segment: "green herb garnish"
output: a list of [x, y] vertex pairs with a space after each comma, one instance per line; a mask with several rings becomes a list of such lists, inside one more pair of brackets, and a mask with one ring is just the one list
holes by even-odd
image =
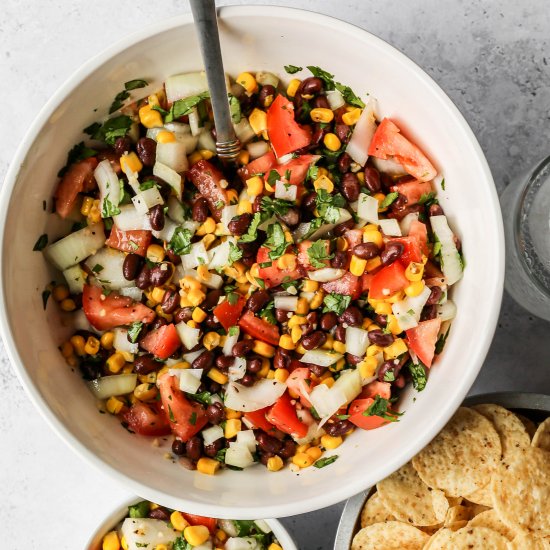
[[370, 407], [363, 412], [363, 416], [378, 416], [388, 421], [393, 422], [397, 422], [399, 417], [404, 413], [400, 413], [390, 410], [389, 409], [390, 401], [376, 394], [374, 402], [370, 406]]
[[128, 340], [133, 343], [136, 343], [143, 326], [143, 323], [139, 321], [134, 321], [129, 327], [127, 333]]
[[380, 204], [379, 208], [382, 209], [390, 206], [398, 198], [399, 194], [398, 192], [392, 192], [385, 196], [385, 197]]
[[171, 108], [168, 114], [165, 118], [165, 122], [170, 122], [183, 116], [190, 114], [195, 107], [201, 102], [205, 99], [210, 97], [208, 90], [197, 95], [182, 99], [177, 100], [173, 103]]
[[313, 267], [318, 268], [322, 268], [326, 267], [325, 261], [334, 258], [334, 254], [331, 254], [328, 252], [329, 248], [329, 241], [323, 240], [316, 240], [307, 250], [307, 254], [310, 262]]
[[150, 503], [147, 501], [141, 501], [134, 505], [128, 507], [128, 514], [130, 518], [138, 519], [147, 517], [149, 513], [150, 509]]
[[417, 391], [421, 391], [425, 388], [427, 381], [427, 375], [425, 367], [422, 363], [416, 364], [411, 361], [407, 365], [412, 378], [413, 386]]
[[365, 106], [364, 102], [356, 95], [350, 87], [334, 81], [334, 75], [331, 74], [316, 66], [307, 66], [313, 75], [323, 80], [327, 90], [339, 90], [347, 103], [364, 109]]
[[351, 302], [351, 298], [352, 297], [335, 293], [330, 293], [325, 296], [323, 301], [324, 305], [323, 312], [333, 312], [340, 315], [348, 308]]
[[41, 251], [47, 246], [48, 242], [48, 234], [44, 234], [40, 236], [36, 242], [33, 247], [33, 251]]
[[148, 82], [142, 79], [136, 79], [128, 81], [124, 84], [125, 90], [128, 91], [145, 87], [148, 85]]
[[303, 68], [298, 66], [290, 65], [286, 65], [285, 64], [284, 69], [288, 74], [294, 74], [298, 72], [303, 70]]
[[316, 461], [313, 465], [314, 467], [318, 468], [322, 468], [329, 465], [333, 463], [337, 460], [339, 455], [333, 455], [331, 456], [322, 458]]
[[239, 238], [240, 242], [254, 242], [257, 238], [257, 233], [259, 225], [265, 221], [264, 217], [260, 212], [255, 213], [246, 233]]
[[177, 227], [168, 245], [168, 248], [173, 251], [174, 254], [180, 255], [189, 254], [191, 247], [191, 241], [193, 234], [191, 230], [181, 227]]
[[231, 242], [229, 243], [230, 249], [228, 259], [229, 264], [231, 265], [242, 258], [243, 254], [243, 252], [238, 246]]
[[282, 226], [278, 222], [268, 226], [267, 231], [267, 238], [264, 244], [266, 247], [270, 249], [268, 255], [271, 260], [275, 260], [281, 257], [285, 252], [289, 244], [286, 239]]

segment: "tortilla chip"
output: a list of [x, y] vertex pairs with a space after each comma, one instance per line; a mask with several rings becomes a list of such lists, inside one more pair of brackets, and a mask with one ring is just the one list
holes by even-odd
[[550, 550], [550, 538], [538, 538], [531, 534], [524, 532], [520, 532], [512, 541], [509, 546], [509, 550]]
[[461, 503], [468, 508], [469, 508], [471, 515], [471, 517], [474, 517], [479, 514], [487, 510], [492, 509], [492, 498], [491, 501], [491, 506], [487, 506], [475, 503], [465, 499]]
[[399, 520], [419, 527], [435, 525], [441, 523], [448, 508], [448, 504], [443, 493], [440, 492], [446, 504], [446, 508], [441, 512], [441, 498], [438, 503], [439, 518], [435, 512], [433, 503], [432, 492], [429, 488], [420, 478], [410, 462], [401, 468], [377, 484], [377, 491], [384, 506]]
[[488, 507], [492, 507], [492, 499], [490, 489], [490, 482], [489, 484], [468, 495], [465, 495], [465, 498], [471, 502]]
[[549, 417], [539, 425], [533, 437], [532, 446], [542, 449], [546, 451], [550, 451], [550, 417]]
[[488, 528], [499, 533], [511, 541], [517, 535], [519, 528], [512, 529], [501, 521], [496, 514], [494, 510], [491, 509], [479, 514], [469, 521], [468, 526], [473, 527], [477, 527], [479, 526]]
[[501, 446], [500, 439], [491, 422], [485, 417], [476, 411], [467, 408], [461, 407], [445, 427], [418, 455], [413, 458], [412, 463], [422, 480], [430, 487], [441, 489], [449, 496], [457, 497], [470, 494], [487, 485], [490, 481], [492, 473], [499, 463], [501, 455]]
[[417, 528], [407, 524], [395, 521], [388, 521], [390, 522], [376, 523], [360, 530], [355, 536], [352, 543], [351, 550], [421, 550], [429, 539], [430, 537]]
[[431, 537], [426, 545], [423, 550], [448, 550], [452, 548], [451, 544], [453, 532], [449, 529], [443, 528], [438, 531]]
[[523, 423], [526, 430], [530, 437], [533, 438], [537, 428], [534, 422], [530, 419], [519, 413], [515, 413], [519, 420]]
[[457, 505], [449, 508], [446, 514], [444, 522], [444, 527], [448, 528], [454, 531], [466, 526], [471, 517], [471, 513], [470, 509], [462, 505]]
[[380, 498], [378, 493], [376, 492], [370, 496], [364, 506], [361, 514], [360, 523], [362, 528], [363, 528], [376, 523], [395, 520], [395, 518], [386, 508]]
[[453, 533], [450, 548], [453, 550], [470, 550], [474, 549], [485, 550], [508, 550], [508, 539], [497, 532], [485, 527], [475, 527], [467, 526]]
[[515, 455], [509, 464], [505, 464], [496, 472], [491, 485], [492, 498], [495, 511], [500, 520], [511, 528], [517, 525], [528, 531], [532, 531], [541, 536], [550, 536], [550, 514], [547, 506], [550, 501], [550, 453], [535, 447], [529, 447]]

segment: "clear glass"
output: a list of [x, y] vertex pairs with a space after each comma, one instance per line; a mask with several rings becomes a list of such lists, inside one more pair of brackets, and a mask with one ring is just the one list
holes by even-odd
[[535, 315], [550, 321], [550, 157], [547, 157], [523, 178], [516, 182], [512, 182], [503, 192], [500, 199], [504, 223], [506, 246], [506, 266], [505, 287], [509, 294], [522, 306]]

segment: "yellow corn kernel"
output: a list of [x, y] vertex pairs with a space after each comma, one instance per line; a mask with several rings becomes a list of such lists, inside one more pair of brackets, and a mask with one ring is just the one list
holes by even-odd
[[169, 550], [167, 546], [165, 544], [161, 543], [162, 544], [157, 544], [154, 549], [155, 550]]
[[60, 304], [60, 306], [63, 311], [70, 312], [75, 310], [76, 308], [76, 304], [73, 299], [69, 298], [65, 298], [67, 299], [62, 300]]
[[279, 258], [277, 260], [277, 267], [282, 270], [293, 270], [296, 268], [297, 264], [296, 256], [293, 254], [287, 253], [289, 254], [284, 254]]
[[267, 550], [283, 550], [283, 549], [279, 544], [275, 543], [271, 543], [268, 548]]
[[367, 273], [373, 271], [381, 266], [382, 264], [380, 256], [375, 256], [375, 257], [368, 260], [367, 261], [366, 269]]
[[301, 343], [296, 346], [296, 352], [302, 355], [306, 353], [307, 350], [301, 345]]
[[275, 347], [267, 343], [263, 342], [259, 340], [254, 341], [253, 351], [259, 355], [266, 358], [273, 358], [275, 354]]
[[400, 338], [396, 338], [391, 345], [384, 348], [384, 356], [386, 360], [394, 359], [402, 355], [408, 351], [408, 348], [404, 340]]
[[323, 142], [325, 146], [325, 147], [331, 151], [338, 151], [341, 147], [341, 142], [337, 135], [330, 132], [324, 135]]
[[239, 152], [239, 153], [237, 157], [237, 163], [241, 165], [245, 165], [249, 163], [250, 159], [250, 155], [248, 151], [244, 149]]
[[265, 111], [255, 108], [252, 112], [249, 117], [249, 123], [256, 135], [260, 135], [263, 132], [267, 130], [267, 114]]
[[267, 467], [268, 471], [276, 472], [282, 469], [284, 465], [283, 460], [278, 456], [276, 455], [268, 459], [267, 463]]
[[117, 351], [108, 358], [106, 362], [107, 367], [109, 371], [114, 374], [117, 374], [121, 371], [125, 364], [125, 358], [122, 353]]
[[88, 214], [87, 215], [87, 219], [89, 223], [96, 223], [100, 221], [101, 220], [100, 203], [99, 199], [95, 199], [97, 200], [93, 200], [92, 205]]
[[154, 384], [156, 383], [157, 378], [157, 374], [156, 372], [152, 372], [144, 375], [138, 375], [138, 379], [141, 383]]
[[210, 379], [222, 385], [227, 383], [228, 379], [228, 377], [218, 369], [214, 367], [210, 369], [207, 375]]
[[236, 81], [239, 84], [245, 89], [248, 95], [253, 94], [258, 89], [258, 85], [256, 79], [251, 73], [247, 72], [242, 72], [237, 76]]
[[334, 185], [332, 181], [326, 176], [325, 175], [321, 175], [313, 183], [315, 190], [323, 189], [330, 193], [334, 190]]
[[267, 374], [266, 378], [269, 379], [274, 379], [275, 375], [275, 371], [271, 369], [270, 369]]
[[84, 355], [85, 351], [84, 350], [85, 345], [85, 341], [83, 337], [79, 335], [74, 335], [69, 340], [78, 356]]
[[275, 370], [274, 379], [278, 381], [283, 383], [288, 379], [289, 375], [289, 371], [283, 368], [279, 368]]
[[316, 309], [322, 305], [324, 299], [325, 293], [321, 288], [320, 290], [316, 291], [309, 305], [310, 309], [312, 310]]
[[363, 242], [367, 243], [370, 242], [376, 244], [380, 249], [384, 245], [383, 237], [381, 232], [377, 230], [364, 230], [363, 235]]
[[344, 251], [348, 250], [349, 246], [349, 242], [343, 237], [338, 237], [336, 240], [336, 247], [338, 251]]
[[261, 194], [264, 188], [264, 182], [260, 176], [254, 176], [246, 180], [247, 191], [250, 196], [256, 196]]
[[350, 271], [353, 275], [358, 276], [362, 276], [365, 271], [367, 264], [367, 260], [360, 258], [354, 254], [353, 254], [351, 258], [350, 267]]
[[308, 443], [304, 443], [306, 444], [299, 445], [296, 449], [296, 453], [305, 453], [310, 446], [312, 446]]
[[387, 330], [388, 330], [394, 335], [396, 335], [402, 332], [402, 330], [399, 324], [398, 320], [396, 316], [392, 314], [387, 316]]
[[374, 374], [378, 365], [378, 359], [374, 356], [366, 356], [358, 365], [360, 375], [364, 379], [372, 377]]
[[380, 207], [380, 205], [384, 200], [386, 197], [387, 196], [380, 192], [373, 195], [373, 197], [378, 200], [379, 205], [378, 212], [383, 212], [387, 211], [389, 207], [388, 206], [384, 207]]
[[192, 320], [198, 323], [201, 323], [205, 320], [207, 316], [206, 312], [199, 307], [195, 307], [192, 314]]
[[334, 337], [330, 334], [328, 334], [325, 342], [321, 347], [322, 349], [331, 350], [333, 349], [334, 343], [335, 342]]
[[122, 549], [124, 550], [128, 550], [128, 545], [126, 540], [124, 536], [122, 536], [120, 541]]
[[405, 271], [405, 276], [409, 281], [413, 282], [417, 282], [421, 280], [423, 276], [424, 270], [424, 264], [414, 262], [410, 262], [407, 267]]
[[155, 400], [158, 394], [157, 388], [155, 384], [142, 383], [137, 386], [134, 390], [133, 394], [138, 400], [143, 402], [147, 402]]
[[[366, 330], [367, 329], [372, 326], [373, 321], [367, 317], [366, 316], [363, 320], [361, 327], [362, 328]], [[370, 330], [373, 330], [373, 328], [370, 328]]]
[[100, 342], [96, 337], [90, 336], [87, 340], [84, 349], [85, 353], [89, 355], [95, 355], [98, 353], [100, 346]]
[[333, 344], [333, 350], [339, 353], [345, 353], [346, 351], [346, 347], [345, 343], [335, 340]]
[[302, 290], [305, 292], [315, 292], [319, 287], [319, 283], [310, 279], [305, 279], [304, 281], [303, 279]]
[[204, 346], [207, 350], [211, 350], [215, 348], [220, 345], [221, 338], [219, 333], [213, 332], [208, 332], [203, 338], [202, 342]]
[[203, 544], [209, 539], [210, 535], [208, 528], [203, 525], [195, 525], [186, 527], [183, 534], [186, 541], [194, 547], [199, 546]]
[[156, 136], [156, 141], [159, 143], [168, 143], [175, 142], [176, 140], [174, 133], [166, 130], [161, 130]]
[[368, 345], [366, 352], [366, 356], [368, 357], [375, 356], [383, 350], [381, 347], [374, 344], [373, 344], [369, 346]]
[[234, 189], [230, 189], [226, 191], [226, 195], [229, 202], [229, 203], [233, 205], [238, 203], [238, 194], [236, 190]]
[[[191, 365], [189, 362], [185, 361], [182, 361], [170, 366], [170, 369], [187, 369], [191, 367]], [[157, 379], [160, 375], [160, 371], [159, 374], [157, 377]]]
[[197, 462], [197, 470], [203, 474], [212, 475], [216, 473], [220, 466], [220, 462], [214, 459], [203, 457]]
[[157, 302], [157, 303], [161, 303], [164, 297], [166, 290], [160, 287], [154, 287], [150, 295], [151, 299]]
[[[160, 105], [159, 98], [157, 94], [153, 94], [149, 95], [147, 100], [149, 105], [152, 107], [155, 106], [159, 107]], [[162, 92], [162, 95], [164, 95], [164, 92]]]
[[199, 151], [203, 160], [208, 160], [212, 159], [215, 155], [216, 154], [212, 151], [208, 149], [202, 149]]
[[239, 215], [241, 215], [247, 213], [252, 213], [252, 204], [250, 201], [246, 200], [242, 200], [238, 202], [238, 207], [237, 211]]
[[390, 303], [385, 302], [381, 302], [375, 306], [375, 313], [382, 315], [387, 315], [392, 313], [392, 307]]
[[293, 98], [295, 95], [299, 86], [300, 86], [301, 82], [299, 79], [292, 79], [289, 84], [286, 91], [288, 97], [289, 97]]
[[131, 173], [137, 173], [141, 171], [143, 167], [142, 163], [136, 153], [133, 152], [122, 155], [120, 159], [120, 165], [123, 172], [127, 175]]
[[291, 338], [293, 343], [295, 344], [299, 342], [302, 336], [302, 329], [298, 326], [296, 326], [291, 329]]
[[94, 202], [94, 199], [90, 197], [86, 196], [84, 196], [80, 211], [83, 216], [88, 216], [90, 212]]
[[311, 457], [314, 461], [318, 460], [322, 455], [322, 451], [319, 446], [314, 446], [309, 448], [306, 452], [307, 455]]
[[69, 290], [67, 286], [63, 284], [60, 284], [55, 286], [52, 291], [52, 296], [56, 302], [61, 302], [69, 297]]
[[328, 450], [332, 450], [338, 447], [342, 444], [343, 440], [341, 436], [331, 436], [326, 434], [321, 437], [321, 444], [324, 448]]
[[323, 384], [329, 387], [330, 388], [334, 385], [335, 381], [335, 379], [331, 376], [327, 376], [327, 377], [322, 379], [321, 384]]
[[334, 117], [334, 114], [332, 110], [327, 108], [315, 108], [310, 111], [310, 118], [315, 122], [324, 123], [328, 123], [332, 121]]
[[288, 326], [291, 330], [293, 328], [307, 323], [307, 319], [303, 316], [299, 315], [293, 315], [288, 321]]
[[308, 313], [309, 311], [309, 304], [307, 300], [302, 297], [298, 299], [298, 301], [296, 311], [297, 314], [304, 315]]
[[409, 297], [415, 297], [421, 294], [425, 286], [425, 283], [421, 280], [412, 283], [404, 289], [405, 294]]
[[119, 413], [122, 409], [124, 405], [124, 402], [117, 397], [113, 396], [107, 400], [106, 404], [106, 408], [109, 413], [115, 415]]
[[286, 350], [294, 350], [296, 346], [295, 342], [292, 340], [291, 336], [287, 334], [280, 335], [279, 346], [282, 348]]
[[120, 543], [118, 535], [116, 531], [110, 531], [103, 539], [102, 546], [102, 550], [120, 550]]
[[313, 458], [304, 452], [299, 452], [292, 457], [292, 463], [301, 468], [305, 468], [311, 466], [314, 462]]
[[215, 221], [212, 217], [208, 217], [203, 223], [197, 230], [196, 233], [198, 236], [202, 236], [207, 234], [211, 234], [215, 232], [216, 228], [216, 223]]
[[228, 536], [226, 532], [221, 529], [218, 529], [215, 535], [217, 540], [223, 543], [224, 542], [228, 539]]
[[226, 418], [227, 420], [234, 419], [238, 419], [242, 417], [242, 413], [229, 408], [225, 408], [225, 412]]
[[226, 421], [224, 432], [224, 436], [226, 439], [230, 439], [236, 436], [239, 431], [241, 431], [242, 423], [240, 419], [230, 419]]
[[226, 266], [224, 269], [224, 274], [235, 279], [238, 279], [245, 276], [246, 270], [245, 266], [242, 262], [238, 261], [231, 266]]
[[198, 151], [194, 151], [188, 158], [190, 166], [191, 165], [193, 165], [197, 163], [198, 161], [202, 160], [202, 156], [200, 152]]
[[163, 247], [157, 244], [152, 244], [147, 247], [146, 255], [147, 259], [155, 263], [159, 263], [163, 261], [165, 257], [165, 251]]
[[363, 111], [359, 108], [355, 108], [351, 110], [342, 115], [342, 122], [348, 126], [351, 126], [357, 123]]
[[400, 301], [404, 299], [405, 293], [402, 291], [398, 291], [389, 297], [385, 299], [385, 301], [392, 304]]
[[103, 348], [108, 350], [112, 349], [114, 341], [114, 334], [112, 331], [108, 331], [103, 334], [100, 338], [100, 343]]
[[170, 516], [170, 522], [174, 528], [179, 531], [185, 531], [183, 530], [191, 524], [187, 521], [184, 517], [180, 511], [174, 511]]
[[145, 105], [139, 109], [139, 117], [141, 124], [147, 128], [162, 127], [163, 125], [163, 121], [160, 113], [156, 110], [152, 109], [152, 105]]
[[75, 351], [74, 347], [71, 343], [70, 341], [66, 341], [60, 346], [60, 350], [63, 357], [67, 359], [68, 358], [74, 355]]
[[338, 372], [342, 370], [344, 368], [345, 364], [345, 359], [343, 358], [341, 358], [334, 364], [329, 367], [329, 370], [332, 372]]
[[203, 291], [195, 289], [191, 289], [187, 294], [187, 298], [192, 306], [198, 306], [205, 300], [206, 296], [206, 295]]

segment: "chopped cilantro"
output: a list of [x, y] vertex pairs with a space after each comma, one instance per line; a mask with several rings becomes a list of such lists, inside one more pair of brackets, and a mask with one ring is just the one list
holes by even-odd
[[189, 423], [193, 426], [197, 425], [196, 424], [197, 419], [197, 415], [196, 412], [192, 412], [192, 413], [189, 419]]
[[265, 282], [261, 279], [256, 277], [255, 280], [258, 285], [263, 289], [265, 289]]
[[274, 325], [277, 324], [277, 320], [275, 316], [274, 310], [275, 308], [273, 299], [265, 307], [259, 311], [258, 315], [269, 323]]
[[70, 165], [94, 156], [97, 154], [97, 151], [84, 145], [84, 142], [81, 142], [73, 146], [73, 147], [69, 152], [67, 158], [67, 162], [65, 166], [57, 173], [58, 177], [62, 177], [67, 171]]
[[242, 258], [243, 254], [243, 251], [237, 246], [233, 243], [231, 242], [229, 243], [230, 249], [228, 259], [229, 264], [231, 265]]
[[322, 268], [326, 267], [325, 260], [329, 260], [335, 256], [327, 252], [328, 248], [328, 241], [324, 240], [318, 240], [313, 243], [307, 250], [307, 254], [310, 262], [313, 267], [318, 268]]
[[298, 66], [290, 65], [285, 65], [284, 67], [285, 71], [289, 74], [294, 74], [298, 72], [303, 70], [303, 68]]
[[410, 372], [412, 378], [413, 386], [417, 391], [421, 391], [425, 388], [427, 381], [427, 376], [425, 367], [422, 363], [416, 364], [411, 361], [407, 365]]
[[335, 293], [330, 293], [325, 296], [323, 301], [324, 305], [323, 312], [333, 312], [340, 316], [347, 308], [351, 302], [351, 298], [352, 297]]
[[314, 164], [309, 167], [307, 172], [306, 175], [306, 179], [313, 181], [315, 181], [319, 176], [319, 167], [318, 167]]
[[376, 395], [374, 402], [370, 406], [370, 407], [363, 412], [363, 416], [378, 416], [388, 421], [393, 422], [398, 422], [398, 417], [403, 414], [388, 409], [390, 403], [387, 399], [383, 398], [379, 395]]
[[211, 399], [212, 395], [211, 393], [207, 391], [203, 391], [203, 392], [193, 394], [187, 393], [186, 394], [187, 397], [202, 404], [207, 406], [211, 403]]
[[191, 241], [193, 234], [191, 230], [181, 227], [177, 227], [168, 245], [168, 248], [178, 255], [183, 255], [189, 253], [191, 248]]
[[139, 187], [140, 191], [144, 191], [152, 188], [155, 187], [158, 189], [160, 187], [158, 183], [156, 181], [152, 180], [147, 180], [142, 183], [139, 184]]
[[165, 118], [165, 122], [170, 122], [183, 116], [190, 114], [194, 107], [201, 103], [205, 99], [210, 97], [208, 90], [197, 95], [182, 99], [177, 100], [173, 103], [171, 108], [168, 114]]
[[36, 242], [33, 247], [33, 251], [41, 251], [47, 246], [48, 242], [48, 234], [44, 234], [40, 236]]
[[291, 202], [286, 200], [268, 197], [269, 196], [263, 196], [261, 203], [261, 210], [270, 216], [273, 215], [277, 215], [282, 216], [286, 214], [290, 208], [294, 207], [294, 204]]
[[217, 452], [214, 458], [218, 461], [221, 462], [225, 462], [225, 456], [227, 449], [228, 448], [223, 448]]
[[312, 235], [323, 225], [323, 219], [319, 217], [320, 218], [315, 218], [310, 222], [309, 223], [308, 228], [306, 232], [301, 239], [302, 241], [309, 238]]
[[150, 509], [150, 503], [147, 501], [141, 501], [134, 505], [128, 507], [128, 514], [130, 518], [139, 519], [147, 517], [149, 513]]
[[92, 268], [92, 272], [96, 273], [96, 274], [101, 272], [104, 268], [101, 264], [95, 264]]
[[347, 420], [352, 415], [346, 414], [340, 414], [335, 416], [340, 420]]
[[264, 244], [266, 247], [270, 249], [268, 255], [271, 260], [274, 260], [281, 257], [285, 252], [289, 244], [286, 239], [282, 226], [278, 222], [268, 226], [267, 231], [267, 238]]
[[433, 204], [438, 204], [438, 201], [436, 197], [436, 193], [434, 192], [428, 192], [430, 193], [425, 193], [421, 195], [420, 199], [418, 200], [418, 204], [424, 204], [428, 207], [432, 205]]
[[240, 237], [240, 242], [254, 242], [257, 238], [257, 233], [259, 225], [265, 220], [260, 212], [255, 213], [246, 233]]
[[383, 379], [386, 382], [391, 382], [395, 381], [395, 374], [393, 370], [389, 370], [385, 372]]
[[47, 289], [42, 292], [42, 295], [43, 309], [46, 310], [47, 303], [49, 298], [51, 294], [51, 290]]
[[234, 292], [229, 292], [227, 295], [227, 300], [229, 303], [229, 304], [233, 306], [237, 304], [239, 298], [239, 294], [238, 294]]
[[385, 196], [385, 197], [380, 204], [379, 208], [381, 209], [389, 207], [398, 198], [399, 194], [398, 192], [392, 192]]
[[450, 331], [450, 327], [445, 334], [443, 334], [439, 335], [438, 339], [435, 346], [435, 354], [438, 355], [443, 351], [446, 341]]
[[107, 196], [103, 200], [102, 204], [101, 217], [106, 218], [118, 215], [121, 212], [117, 205], [113, 204]]
[[346, 205], [344, 197], [340, 194], [331, 194], [324, 189], [317, 190], [316, 201], [317, 210], [319, 214], [320, 218], [324, 219], [327, 223], [337, 223], [340, 218], [339, 208], [343, 208]]
[[273, 187], [275, 186], [277, 181], [280, 180], [280, 176], [278, 172], [275, 170], [270, 170], [269, 174], [267, 178], [267, 183]]
[[182, 533], [178, 538], [173, 541], [172, 546], [172, 550], [192, 550], [192, 545], [186, 541]]
[[241, 110], [240, 103], [237, 97], [233, 96], [232, 94], [228, 94], [229, 98], [229, 106], [231, 118], [233, 123], [237, 124], [241, 121], [242, 115]]
[[445, 190], [445, 179], [443, 178], [441, 182], [441, 189], [444, 190]]
[[315, 408], [312, 406], [310, 409], [310, 411], [315, 420], [319, 420], [318, 421], [321, 419]]
[[124, 84], [125, 90], [129, 91], [145, 87], [148, 85], [148, 82], [142, 79], [136, 79], [128, 81]]
[[169, 420], [174, 423], [176, 423], [176, 420], [173, 413], [172, 409], [169, 404], [168, 406], [169, 416]]
[[239, 334], [239, 328], [236, 326], [231, 326], [228, 331], [228, 335], [231, 336], [235, 336]]
[[119, 92], [115, 97], [109, 109], [109, 114], [111, 114], [120, 109], [123, 105], [123, 103], [130, 95], [128, 91], [124, 90], [124, 91]]
[[308, 66], [308, 68], [313, 75], [323, 80], [327, 90], [338, 90], [342, 95], [347, 103], [364, 109], [365, 105], [364, 102], [356, 95], [350, 87], [334, 81], [334, 75], [331, 74], [316, 66]]
[[273, 262], [269, 261], [267, 262], [263, 262], [259, 263], [259, 267], [262, 268], [268, 268], [272, 266], [273, 264]]
[[83, 131], [92, 137], [92, 139], [102, 141], [113, 146], [117, 138], [126, 136], [132, 124], [132, 119], [125, 115], [121, 115], [107, 120], [101, 125], [97, 123], [91, 125]]
[[137, 342], [137, 340], [142, 329], [143, 325], [143, 323], [139, 321], [134, 321], [129, 327], [127, 333], [127, 337], [129, 341], [133, 343]]
[[338, 459], [338, 455], [333, 455], [331, 456], [322, 458], [316, 461], [313, 465], [314, 467], [318, 468], [322, 468], [329, 465], [333, 463]]

